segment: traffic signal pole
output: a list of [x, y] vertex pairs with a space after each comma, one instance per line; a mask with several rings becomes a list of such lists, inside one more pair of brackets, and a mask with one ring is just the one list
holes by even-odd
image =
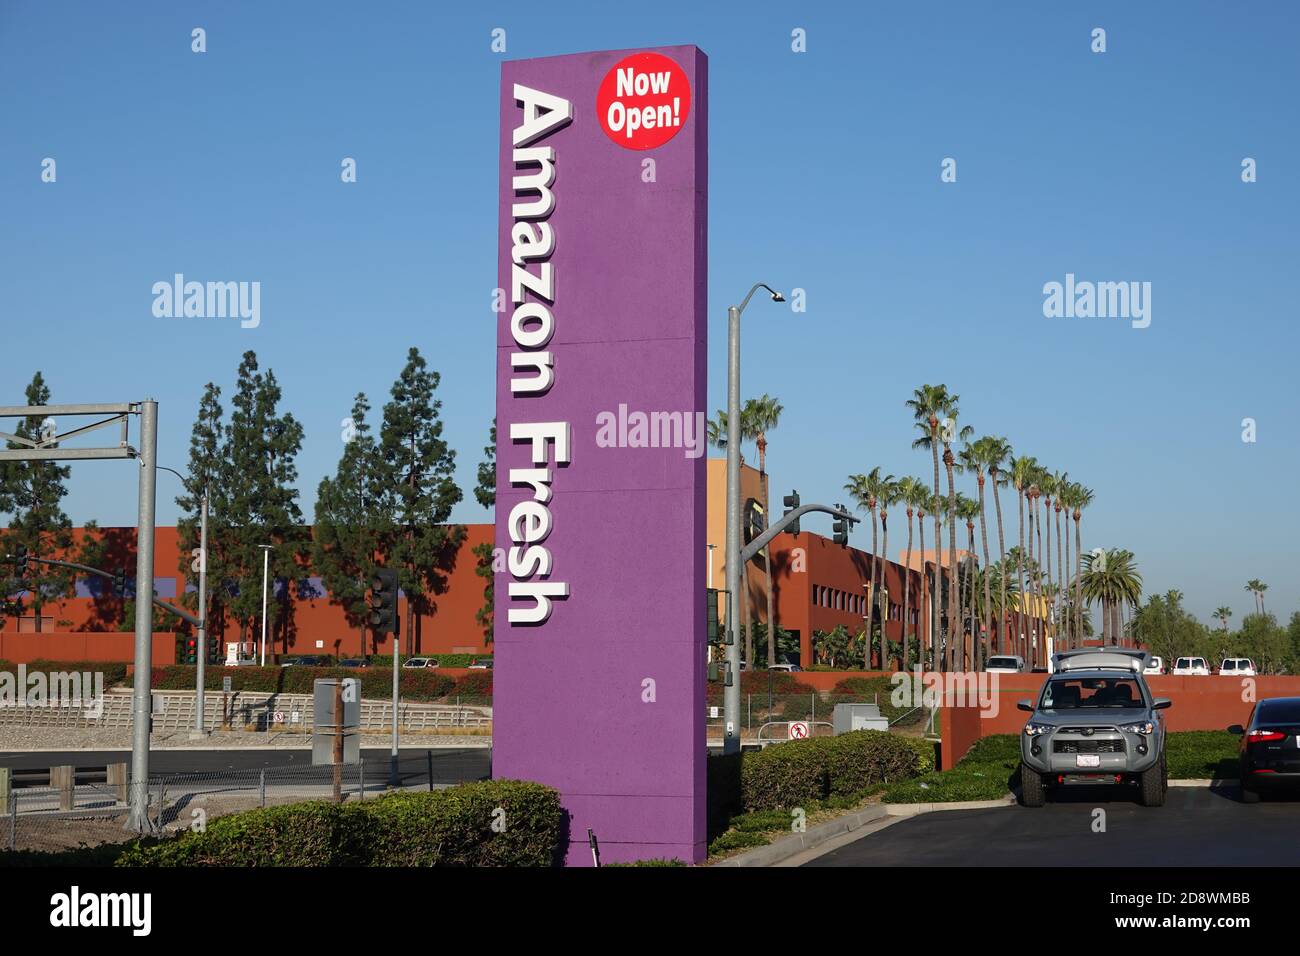
[[149, 750], [151, 723], [152, 611], [150, 603], [139, 600], [141, 595], [153, 596], [154, 540], [156, 496], [157, 401], [146, 400], [140, 404], [141, 423], [139, 457], [140, 469], [138, 502], [134, 672], [132, 742], [132, 768], [130, 780], [130, 810], [126, 828], [142, 834], [153, 833], [154, 826], [148, 815]]

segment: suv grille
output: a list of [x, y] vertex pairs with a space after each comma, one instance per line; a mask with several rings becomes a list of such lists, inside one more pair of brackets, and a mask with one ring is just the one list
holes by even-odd
[[1103, 739], [1063, 740], [1059, 739], [1054, 741], [1054, 752], [1066, 754], [1116, 754], [1125, 752], [1125, 741], [1121, 739]]

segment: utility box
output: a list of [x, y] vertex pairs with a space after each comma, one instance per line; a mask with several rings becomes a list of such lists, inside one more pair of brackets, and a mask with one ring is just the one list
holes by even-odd
[[832, 717], [833, 734], [837, 735], [860, 730], [888, 730], [888, 719], [881, 715], [878, 704], [854, 703], [839, 703], [834, 706]]
[[[312, 744], [313, 765], [328, 765], [334, 763], [334, 748], [336, 731], [340, 722], [343, 740], [343, 764], [354, 765], [360, 763], [360, 682], [354, 678], [339, 679], [315, 679], [314, 686]], [[335, 715], [335, 686], [342, 683], [342, 713]]]

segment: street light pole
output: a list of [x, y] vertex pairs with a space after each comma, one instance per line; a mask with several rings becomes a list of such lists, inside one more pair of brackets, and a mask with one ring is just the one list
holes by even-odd
[[740, 752], [740, 657], [739, 624], [743, 566], [741, 562], [740, 425], [740, 317], [757, 288], [765, 288], [776, 302], [784, 301], [784, 296], [762, 283], [756, 283], [739, 306], [728, 307], [728, 392], [727, 457], [726, 585], [728, 594], [727, 623], [729, 638], [726, 655], [728, 680], [724, 688], [724, 755]]
[[199, 578], [199, 608], [198, 645], [196, 687], [196, 714], [195, 735], [202, 737], [205, 733], [205, 669], [208, 633], [207, 623], [206, 580], [206, 568], [208, 553], [208, 528], [209, 498], [208, 489], [205, 484], [201, 500], [200, 555]]
[[259, 545], [264, 554], [264, 567], [262, 593], [261, 643], [260, 650], [260, 666], [266, 666], [267, 602], [268, 577], [269, 561], [269, 554], [273, 547], [269, 545]]

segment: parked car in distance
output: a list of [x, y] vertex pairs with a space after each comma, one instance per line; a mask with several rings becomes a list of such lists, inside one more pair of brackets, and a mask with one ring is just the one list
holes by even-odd
[[1223, 676], [1257, 676], [1257, 671], [1255, 666], [1249, 658], [1224, 658], [1217, 672]]
[[431, 658], [423, 657], [413, 657], [406, 660], [402, 665], [403, 669], [437, 668], [439, 666], [437, 661]]
[[474, 659], [469, 663], [468, 668], [471, 669], [485, 669], [489, 670], [493, 669], [493, 659]]
[[983, 670], [988, 673], [1023, 673], [1026, 669], [1024, 658], [1017, 655], [997, 655], [988, 657]]
[[1210, 676], [1210, 670], [1204, 657], [1180, 657], [1176, 659], [1172, 673], [1175, 676]]
[[364, 658], [351, 658], [339, 660], [339, 666], [345, 668], [366, 668], [370, 666], [368, 659]]
[[773, 671], [790, 673], [797, 672], [802, 672], [802, 668], [798, 664], [779, 663], [771, 666], [769, 669]]
[[1228, 728], [1229, 732], [1241, 736], [1239, 769], [1242, 801], [1246, 803], [1258, 803], [1262, 791], [1289, 788], [1300, 789], [1300, 697], [1267, 698], [1257, 702], [1246, 725], [1235, 725]]
[[307, 655], [301, 656], [287, 657], [281, 662], [281, 666], [304, 666], [311, 667], [328, 666], [328, 661], [319, 656]]
[[1164, 660], [1159, 656], [1153, 655], [1143, 670], [1144, 675], [1164, 675]]

